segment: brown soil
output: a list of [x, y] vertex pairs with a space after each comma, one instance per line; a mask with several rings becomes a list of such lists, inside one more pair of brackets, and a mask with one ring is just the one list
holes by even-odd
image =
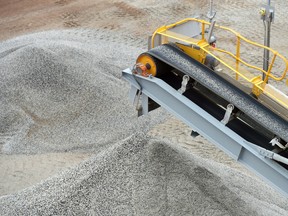
[[[98, 1], [86, 0], [82, 1], [76, 0], [21, 0], [23, 1], [16, 0], [6, 1], [2, 0], [0, 3], [0, 20], [1, 25], [0, 34], [0, 40], [4, 40], [15, 36], [27, 33], [51, 29], [67, 28], [80, 26], [83, 27], [87, 27], [91, 26], [91, 22], [97, 20], [98, 11], [104, 10], [110, 7], [112, 5], [104, 1]], [[131, 13], [137, 13], [128, 6], [122, 3], [117, 4], [122, 10], [127, 10]]]

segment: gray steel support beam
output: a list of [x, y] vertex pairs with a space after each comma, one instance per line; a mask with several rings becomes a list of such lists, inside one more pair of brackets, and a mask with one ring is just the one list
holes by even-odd
[[176, 90], [160, 79], [153, 77], [144, 77], [132, 74], [131, 69], [127, 69], [122, 72], [122, 77], [130, 83], [132, 88], [136, 88], [142, 91], [142, 96], [145, 95], [144, 98], [150, 98], [174, 115], [191, 127], [204, 137], [221, 149], [233, 158], [242, 163], [262, 177], [273, 186], [288, 197], [288, 171], [274, 161], [260, 154], [261, 148], [247, 141], [230, 129], [194, 103], [182, 95]]

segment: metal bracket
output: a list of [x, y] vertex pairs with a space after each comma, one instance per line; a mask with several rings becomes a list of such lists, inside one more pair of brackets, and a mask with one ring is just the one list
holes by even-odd
[[149, 111], [148, 102], [149, 99], [147, 95], [146, 95], [141, 91], [139, 90], [137, 93], [135, 100], [135, 103], [134, 104], [138, 113], [138, 117], [140, 117], [140, 116], [148, 114]]
[[182, 79], [181, 88], [179, 89], [178, 90], [179, 93], [182, 94], [186, 91], [188, 82], [189, 82], [190, 78], [188, 75], [184, 75]]
[[288, 142], [285, 146], [283, 145], [279, 142], [279, 138], [277, 137], [273, 138], [269, 143], [273, 145], [271, 146], [275, 146], [276, 145], [280, 148], [284, 150], [288, 148]]
[[194, 138], [200, 135], [199, 134], [197, 131], [192, 130], [191, 132], [191, 136]]
[[142, 108], [140, 106], [139, 103], [141, 95], [142, 92], [139, 90], [138, 90], [135, 96], [134, 105], [135, 106], [137, 111], [140, 111], [138, 110]]
[[273, 157], [274, 152], [269, 151], [263, 148], [259, 148], [258, 146], [259, 154], [267, 158], [272, 159]]
[[274, 22], [275, 14], [275, 7], [271, 6], [268, 4], [269, 5], [262, 4], [261, 7], [260, 11], [260, 15], [262, 20], [268, 22]]
[[269, 158], [269, 159], [277, 161], [282, 163], [288, 165], [288, 159], [274, 152], [267, 150], [263, 148], [258, 147], [259, 154], [265, 157], [265, 158]]
[[221, 121], [221, 123], [223, 123], [225, 125], [230, 121], [232, 112], [234, 108], [234, 105], [232, 104], [228, 104], [227, 107], [224, 117]]

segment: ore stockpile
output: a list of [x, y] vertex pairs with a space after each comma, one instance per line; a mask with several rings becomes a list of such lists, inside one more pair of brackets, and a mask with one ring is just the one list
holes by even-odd
[[[179, 1], [171, 0], [163, 5], [164, 1], [131, 1], [129, 10], [136, 8], [144, 8], [144, 13], [138, 13], [136, 18], [118, 10], [95, 13], [102, 20], [109, 22], [111, 17], [122, 24], [110, 29], [101, 25], [97, 28], [69, 30], [56, 30], [25, 35], [0, 43], [0, 111], [1, 158], [7, 155], [40, 155], [71, 152], [76, 153], [89, 153], [93, 155], [75, 166], [47, 178], [36, 184], [0, 197], [0, 215], [284, 215], [288, 214], [287, 199], [256, 177], [214, 161], [218, 154], [210, 148], [207, 141], [200, 138], [195, 148], [205, 149], [205, 157], [178, 146], [179, 138], [172, 141], [160, 138], [169, 130], [156, 131], [159, 137], [148, 136], [150, 130], [171, 117], [162, 109], [155, 110], [147, 116], [138, 118], [135, 109], [128, 100], [129, 85], [121, 79], [121, 70], [133, 66], [137, 56], [146, 50], [146, 36], [157, 27], [194, 15], [207, 13], [207, 3], [190, 1], [188, 6], [179, 6]], [[255, 9], [259, 1], [254, 0], [248, 2], [227, 1], [216, 6], [218, 23], [232, 27], [251, 39], [261, 42], [262, 32], [262, 24]], [[272, 26], [273, 36], [271, 44], [278, 50], [287, 50], [285, 22], [287, 15], [284, 1], [280, 1], [277, 10], [277, 24]], [[169, 129], [170, 136], [182, 133], [179, 128]], [[139, 28], [144, 26], [151, 28], [140, 33]]]
[[99, 38], [90, 39], [90, 46], [86, 35], [90, 32], [73, 30], [45, 32], [17, 38], [3, 43], [1, 47], [1, 122], [1, 133], [14, 134], [2, 147], [2, 154], [14, 154], [25, 153], [36, 154], [50, 152], [80, 151], [78, 152], [92, 151], [95, 155], [73, 168], [69, 169], [36, 185], [13, 194], [0, 197], [1, 214], [6, 215], [16, 214], [29, 215], [40, 214], [81, 215], [181, 215], [186, 214], [191, 215], [285, 215], [288, 211], [285, 199], [257, 179], [230, 168], [190, 153], [166, 140], [152, 138], [144, 134], [156, 124], [166, 119], [168, 114], [160, 109], [146, 117], [137, 118], [136, 113], [127, 98], [129, 86], [120, 77], [121, 68], [133, 62], [133, 56], [136, 52], [131, 46], [127, 54], [124, 48], [115, 55], [114, 48], [116, 44], [104, 45]]

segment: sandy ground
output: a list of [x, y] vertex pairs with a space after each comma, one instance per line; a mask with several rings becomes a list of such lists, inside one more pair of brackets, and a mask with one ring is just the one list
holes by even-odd
[[54, 174], [64, 170], [68, 167], [73, 166], [86, 159], [92, 155], [88, 153], [73, 153], [48, 153], [50, 154], [30, 155], [1, 155], [0, 159], [1, 163], [0, 186], [1, 184], [0, 191], [1, 195], [7, 194], [14, 193], [22, 189], [33, 185], [40, 182], [42, 180], [54, 175]]
[[[104, 56], [101, 62], [89, 65], [95, 67], [110, 67], [110, 71], [116, 71], [114, 76], [118, 78], [121, 70], [132, 65], [127, 65], [133, 57], [145, 49], [147, 36], [156, 28], [166, 23], [170, 23], [185, 17], [206, 14], [208, 1], [181, 1], [180, 5], [178, 1], [117, 1], [67, 0], [43, 1], [29, 0], [19, 1], [15, 0], [7, 1], [1, 0], [0, 5], [0, 40], [5, 40], [30, 33], [58, 29], [65, 29], [69, 31], [75, 29], [80, 29], [85, 38], [98, 39], [103, 42], [115, 45], [120, 44], [121, 53], [118, 59], [111, 56]], [[75, 151], [75, 145], [67, 152], [66, 145], [58, 153], [43, 144], [41, 152], [33, 152], [32, 144], [23, 145], [19, 151], [5, 151], [5, 144], [13, 141], [19, 132], [15, 129], [18, 125], [17, 119], [10, 118], [14, 121], [10, 121], [9, 130], [4, 130], [2, 122], [0, 144], [3, 150], [0, 156], [0, 195], [8, 195], [22, 190], [38, 183], [88, 159], [98, 150], [89, 148], [83, 150], [83, 144], [80, 151]], [[255, 176], [204, 139], [200, 137], [193, 139], [190, 135], [191, 129], [175, 118], [168, 116], [168, 120], [155, 126], [151, 125], [148, 134], [154, 137], [166, 139], [178, 144], [198, 156], [223, 164], [255, 178]], [[226, 0], [216, 4], [217, 18], [222, 25], [232, 26], [237, 30], [254, 40], [261, 42], [262, 34], [262, 24], [257, 14], [258, 1], [251, 1], [237, 2]], [[272, 29], [273, 35], [272, 46], [287, 55], [288, 46], [283, 35], [287, 35], [288, 30], [283, 27], [288, 17], [285, 10], [288, 4], [284, 1], [278, 1], [276, 22]], [[40, 142], [42, 138], [38, 139], [37, 134], [46, 134], [61, 129], [56, 127], [52, 130], [46, 130], [47, 124], [42, 120], [46, 118], [43, 106], [35, 105], [34, 110], [23, 108], [21, 112], [35, 123], [35, 127], [30, 127], [33, 141]], [[78, 135], [82, 133], [87, 134], [94, 132], [87, 129], [90, 125], [95, 129], [91, 122], [78, 134], [76, 130], [68, 133], [76, 135], [70, 139], [75, 140]], [[119, 61], [121, 55], [125, 55], [125, 47], [131, 50], [125, 63]], [[57, 133], [53, 132], [52, 137], [48, 142], [65, 143], [65, 141], [56, 137]], [[51, 120], [64, 125], [66, 117], [62, 119]], [[91, 106], [89, 109], [85, 109], [90, 115], [95, 107]], [[268, 193], [279, 193], [268, 187]], [[26, 148], [32, 151], [27, 153], [20, 152]], [[127, 92], [121, 92], [123, 97], [127, 97]], [[80, 122], [75, 122], [70, 124], [74, 127]], [[91, 99], [95, 99], [91, 92]], [[109, 54], [113, 53], [110, 47]], [[117, 140], [116, 136], [111, 142]], [[74, 105], [71, 103], [68, 107]]]

